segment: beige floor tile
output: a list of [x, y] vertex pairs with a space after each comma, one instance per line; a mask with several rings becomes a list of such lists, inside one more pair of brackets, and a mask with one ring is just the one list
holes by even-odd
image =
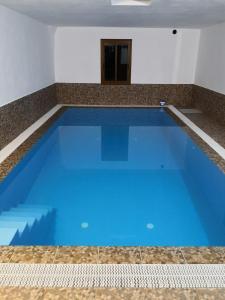
[[225, 298], [225, 289], [198, 289], [196, 292], [196, 300], [224, 300]]
[[66, 299], [83, 300], [173, 300], [177, 299], [182, 300], [194, 300], [196, 293], [194, 290], [174, 289], [120, 289], [112, 288], [104, 289], [100, 288], [98, 289], [62, 289], [48, 290], [45, 294], [44, 300], [58, 299], [62, 300]]
[[99, 247], [99, 262], [102, 264], [114, 264], [112, 263], [119, 264], [127, 264], [131, 263], [136, 264], [140, 264], [141, 262], [140, 250], [139, 247]]
[[181, 250], [187, 264], [224, 264], [225, 262], [225, 248], [223, 247], [182, 247]]
[[58, 247], [58, 249], [55, 258], [54, 263], [62, 263], [75, 264], [98, 263], [98, 248], [96, 247]]
[[8, 247], [1, 246], [0, 249], [0, 263], [9, 263], [14, 251], [14, 247], [10, 247], [6, 246]]
[[37, 288], [12, 288], [8, 287], [6, 288], [0, 288], [0, 299], [3, 300], [42, 300], [43, 294], [43, 289]]
[[141, 254], [141, 260], [143, 264], [180, 264], [185, 263], [183, 256], [179, 248], [163, 247], [142, 247], [140, 248]]
[[16, 263], [53, 263], [54, 261], [56, 251], [57, 247], [44, 247], [30, 246], [28, 247], [15, 247], [14, 250], [12, 257], [11, 255], [11, 261], [9, 262]]

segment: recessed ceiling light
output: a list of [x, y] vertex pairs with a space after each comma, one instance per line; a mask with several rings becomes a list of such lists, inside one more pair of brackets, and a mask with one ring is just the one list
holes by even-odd
[[111, 0], [111, 4], [113, 5], [124, 6], [149, 6], [151, 4], [152, 0]]

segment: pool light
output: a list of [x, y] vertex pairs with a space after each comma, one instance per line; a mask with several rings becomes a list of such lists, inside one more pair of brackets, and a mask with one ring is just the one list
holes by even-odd
[[90, 225], [86, 222], [82, 222], [84, 223], [81, 223], [81, 228], [83, 229], [87, 229], [89, 226]]
[[111, 0], [111, 4], [113, 5], [124, 6], [149, 6], [151, 4], [152, 0]]
[[154, 228], [154, 224], [150, 223], [149, 223], [146, 225], [147, 229], [152, 230]]

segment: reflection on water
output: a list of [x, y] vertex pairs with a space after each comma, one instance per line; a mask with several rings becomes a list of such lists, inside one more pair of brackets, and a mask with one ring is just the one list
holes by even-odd
[[128, 161], [128, 157], [129, 137], [129, 127], [127, 126], [102, 126], [101, 129], [101, 157], [102, 161]]

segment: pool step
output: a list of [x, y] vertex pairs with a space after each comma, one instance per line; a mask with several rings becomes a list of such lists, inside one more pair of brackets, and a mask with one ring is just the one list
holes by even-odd
[[34, 244], [38, 242], [38, 240], [41, 244], [45, 234], [48, 230], [48, 223], [51, 222], [51, 218], [54, 213], [54, 209], [48, 206], [43, 205], [21, 204], [19, 206], [11, 209], [11, 210], [4, 212], [0, 215], [0, 245], [21, 245]]
[[17, 228], [1, 227], [0, 230], [0, 245], [10, 245], [11, 242], [17, 234]]

